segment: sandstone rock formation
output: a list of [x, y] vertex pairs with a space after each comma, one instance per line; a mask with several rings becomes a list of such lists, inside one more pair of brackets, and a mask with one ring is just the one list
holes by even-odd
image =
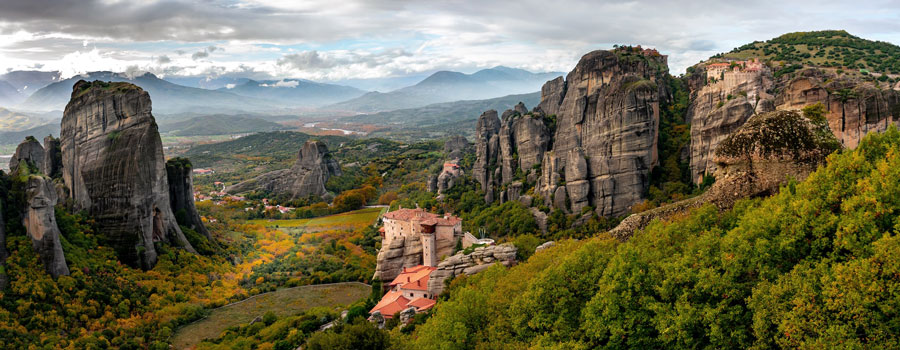
[[723, 62], [713, 62], [696, 66], [689, 78], [688, 84], [692, 90], [691, 101], [686, 117], [691, 123], [691, 161], [692, 177], [695, 183], [700, 183], [706, 174], [712, 174], [715, 170], [715, 163], [712, 159], [712, 154], [722, 140], [740, 127], [754, 114], [774, 110], [772, 99], [775, 97], [768, 93], [774, 87], [774, 78], [768, 66], [756, 61], [746, 63], [733, 65]]
[[439, 263], [436, 270], [432, 272], [428, 282], [428, 288], [434, 295], [438, 295], [443, 292], [445, 281], [459, 275], [472, 275], [480, 272], [498, 263], [508, 267], [516, 264], [516, 258], [517, 248], [511, 244], [494, 245], [476, 248], [469, 254], [464, 254], [464, 252], [460, 252], [450, 257]]
[[900, 117], [900, 92], [884, 87], [877, 87], [874, 83], [838, 74], [834, 70], [809, 67], [793, 74], [786, 74], [774, 79], [770, 66], [755, 60], [721, 62], [712, 61], [699, 64], [693, 68], [688, 80], [692, 98], [687, 117], [691, 123], [691, 169], [694, 182], [699, 184], [705, 175], [715, 173], [716, 167], [713, 154], [719, 143], [745, 123], [753, 115], [775, 110], [797, 110], [816, 103], [822, 103], [827, 109], [826, 117], [831, 130], [845, 147], [854, 148], [866, 133], [874, 131], [883, 131]]
[[20, 163], [24, 161], [39, 172], [44, 163], [44, 149], [39, 142], [34, 137], [28, 136], [23, 142], [18, 145], [14, 154], [10, 159], [9, 164], [10, 173], [15, 173], [17, 170]]
[[468, 140], [464, 137], [459, 135], [456, 135], [449, 138], [445, 143], [443, 149], [444, 153], [446, 154], [448, 159], [459, 159], [463, 157], [465, 153], [469, 152], [471, 148], [471, 145]]
[[176, 220], [179, 224], [190, 228], [206, 237], [211, 242], [215, 241], [203, 223], [195, 206], [193, 195], [193, 185], [192, 166], [189, 160], [185, 158], [176, 157], [171, 159], [166, 162], [166, 170], [169, 187], [169, 195], [170, 205], [175, 216]]
[[794, 76], [788, 77], [779, 82], [780, 90], [774, 102], [777, 110], [797, 110], [816, 103], [822, 103], [827, 109], [826, 117], [832, 131], [844, 147], [855, 148], [863, 136], [870, 132], [881, 132], [900, 118], [900, 92], [886, 87], [878, 87], [874, 83], [861, 81], [857, 78], [839, 76], [833, 72], [815, 68], [806, 68]]
[[494, 111], [485, 112], [479, 119], [476, 134], [477, 161], [472, 173], [485, 191], [486, 200], [493, 201], [496, 188], [506, 190], [505, 199], [512, 200], [508, 185], [517, 181], [536, 185], [534, 192], [544, 198], [544, 202], [567, 212], [578, 212], [591, 205], [599, 215], [610, 216], [622, 215], [643, 198], [649, 186], [649, 172], [656, 165], [660, 104], [668, 98], [666, 58], [655, 51], [636, 48], [622, 48], [610, 51], [594, 51], [584, 56], [564, 80], [560, 78], [547, 82], [542, 89], [542, 102], [530, 114], [521, 104], [503, 114], [503, 118], [498, 121]]
[[60, 240], [60, 232], [55, 219], [55, 206], [58, 200], [56, 191], [50, 178], [39, 175], [30, 175], [28, 179], [25, 194], [26, 206], [23, 212], [23, 225], [32, 241], [32, 246], [40, 257], [46, 271], [55, 278], [61, 275], [68, 275], [69, 271]]
[[612, 236], [626, 240], [636, 231], [641, 230], [654, 220], [664, 220], [710, 202], [721, 210], [730, 209], [738, 199], [775, 194], [790, 178], [802, 181], [820, 165], [825, 162], [827, 155], [841, 148], [840, 142], [834, 137], [825, 120], [813, 121], [793, 111], [774, 111], [751, 117], [746, 123], [719, 143], [713, 157], [716, 164], [716, 183], [702, 195], [629, 216], [610, 232]]
[[134, 266], [150, 269], [158, 258], [154, 242], [164, 242], [195, 252], [175, 221], [168, 195], [169, 189], [165, 168], [162, 144], [154, 117], [151, 113], [151, 103], [149, 94], [137, 86], [127, 83], [90, 82], [80, 81], [74, 85], [71, 99], [66, 107], [62, 121], [60, 143], [63, 167], [63, 179], [70, 191], [69, 195], [75, 210], [86, 210], [97, 222], [98, 232], [111, 242], [121, 260]]
[[292, 199], [314, 196], [321, 196], [327, 193], [325, 184], [330, 176], [341, 176], [340, 167], [336, 160], [328, 153], [327, 145], [319, 141], [307, 141], [299, 151], [297, 160], [291, 168], [274, 171], [261, 175], [256, 178], [242, 182], [226, 188], [227, 193], [240, 193], [255, 190], [260, 190], [278, 194], [287, 194]]
[[485, 194], [485, 201], [489, 203], [493, 202], [494, 180], [494, 174], [496, 167], [497, 158], [500, 152], [499, 140], [500, 122], [496, 110], [488, 110], [479, 117], [476, 128], [476, 161], [473, 167], [473, 176], [480, 185]]
[[43, 165], [40, 167], [43, 174], [51, 178], [57, 178], [61, 176], [62, 168], [62, 164], [61, 149], [59, 139], [51, 136], [44, 137], [44, 143], [43, 147], [44, 151]]

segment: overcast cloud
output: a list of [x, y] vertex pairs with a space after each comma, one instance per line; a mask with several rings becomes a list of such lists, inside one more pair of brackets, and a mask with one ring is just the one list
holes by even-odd
[[0, 0], [0, 70], [31, 69], [40, 64], [46, 70], [60, 70], [65, 77], [92, 70], [147, 71], [162, 75], [220, 76], [243, 75], [255, 78], [333, 80], [393, 77], [445, 69], [468, 72], [501, 64], [536, 71], [569, 71], [581, 55], [591, 50], [609, 48], [614, 44], [637, 44], [656, 48], [668, 56], [673, 74], [683, 72], [686, 67], [712, 55], [755, 40], [765, 40], [787, 32], [828, 29], [845, 29], [858, 36], [900, 44], [900, 5], [895, 1], [676, 1], [672, 0], [614, 1], [581, 0], [565, 1], [528, 0], [508, 1], [389, 1], [327, 0], [299, 1], [283, 0], [131, 1], [105, 0]]

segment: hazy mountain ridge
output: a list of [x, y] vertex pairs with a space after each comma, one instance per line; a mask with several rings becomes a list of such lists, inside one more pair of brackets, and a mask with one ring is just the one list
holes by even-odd
[[220, 114], [195, 117], [187, 120], [164, 122], [159, 122], [159, 131], [162, 133], [167, 133], [178, 136], [192, 136], [213, 135], [234, 134], [260, 132], [282, 130], [288, 128], [283, 125], [262, 119], [244, 116], [232, 115], [222, 115]]
[[150, 73], [134, 77], [130, 77], [124, 74], [106, 71], [102, 72], [94, 72], [69, 78], [49, 85], [36, 92], [18, 107], [23, 109], [40, 111], [53, 110], [63, 110], [70, 97], [72, 86], [79, 80], [94, 80], [124, 82], [129, 82], [137, 85], [150, 93], [155, 102], [154, 111], [165, 113], [171, 113], [189, 111], [201, 111], [205, 112], [216, 111], [268, 110], [276, 108], [271, 102], [224, 92], [183, 86], [161, 79]]
[[448, 71], [438, 71], [415, 85], [384, 93], [380, 92], [371, 92], [357, 98], [323, 107], [329, 109], [362, 112], [370, 113], [420, 107], [437, 103], [464, 100], [473, 100], [488, 99], [515, 94], [522, 94], [538, 91], [545, 82], [563, 74], [558, 72], [540, 73], [532, 73], [524, 70], [499, 66], [491, 69], [486, 69], [470, 74]]
[[363, 95], [365, 91], [347, 86], [314, 82], [309, 80], [299, 79], [284, 79], [282, 80], [249, 80], [239, 85], [221, 88], [216, 90], [244, 96], [275, 101], [290, 106], [296, 106], [315, 107], [347, 100]]

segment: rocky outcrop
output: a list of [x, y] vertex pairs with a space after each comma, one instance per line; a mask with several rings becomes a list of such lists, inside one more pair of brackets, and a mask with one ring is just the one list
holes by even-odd
[[807, 68], [793, 76], [787, 77], [778, 83], [781, 88], [775, 100], [776, 110], [797, 110], [816, 103], [822, 103], [826, 108], [826, 116], [830, 128], [844, 147], [855, 148], [864, 135], [870, 132], [881, 132], [900, 118], [900, 92], [885, 86], [877, 86], [873, 83], [837, 74], [829, 70], [814, 68]]
[[48, 136], [44, 138], [43, 150], [44, 148], [44, 154], [43, 163], [41, 167], [41, 170], [43, 174], [51, 178], [58, 178], [61, 176], [62, 168], [62, 159], [60, 143], [59, 139], [51, 136]]
[[171, 208], [162, 144], [154, 117], [151, 113], [151, 102], [149, 94], [135, 85], [120, 82], [80, 81], [74, 85], [73, 92], [62, 119], [60, 143], [63, 168], [63, 179], [70, 192], [70, 197], [74, 211], [86, 210], [96, 221], [99, 234], [103, 235], [116, 250], [122, 262], [147, 269], [153, 266], [157, 259], [156, 242], [163, 242], [195, 252], [178, 226]]
[[460, 252], [450, 257], [439, 263], [436, 270], [432, 272], [428, 282], [428, 290], [435, 295], [440, 295], [443, 291], [446, 280], [461, 275], [472, 275], [481, 272], [498, 263], [508, 267], [516, 264], [516, 260], [517, 248], [511, 244], [501, 244], [475, 248], [470, 254]]
[[489, 203], [493, 202], [494, 182], [497, 158], [500, 152], [499, 140], [500, 120], [495, 110], [488, 110], [479, 117], [476, 128], [475, 140], [476, 152], [476, 161], [473, 167], [473, 175], [476, 181], [480, 184], [482, 189], [485, 193], [485, 201]]
[[376, 257], [376, 270], [373, 279], [385, 281], [391, 281], [399, 275], [403, 268], [416, 266], [421, 264], [423, 260], [422, 253], [422, 241], [417, 237], [407, 236], [401, 239], [396, 239], [390, 242], [389, 246], [382, 246]]
[[461, 159], [465, 154], [471, 150], [471, 145], [468, 140], [464, 136], [456, 135], [449, 138], [444, 144], [443, 152], [446, 154], [448, 159]]
[[692, 100], [688, 113], [691, 124], [691, 168], [693, 180], [700, 184], [704, 175], [714, 174], [717, 165], [713, 158], [718, 144], [749, 120], [752, 115], [775, 110], [798, 110], [820, 102], [826, 109], [826, 118], [832, 132], [844, 147], [854, 148], [866, 133], [883, 131], [900, 117], [900, 92], [856, 77], [841, 75], [831, 69], [808, 67], [792, 74], [787, 74], [775, 79], [769, 66], [754, 60], [744, 61], [720, 61], [704, 62], [693, 68], [688, 84], [692, 91]]
[[30, 175], [25, 190], [26, 207], [23, 212], [23, 224], [28, 235], [31, 239], [33, 248], [39, 256], [47, 272], [55, 278], [61, 275], [68, 275], [69, 272], [60, 239], [61, 234], [55, 219], [55, 206], [58, 200], [56, 191], [50, 178], [39, 175]]
[[790, 179], [803, 180], [825, 161], [828, 155], [841, 148], [840, 142], [834, 137], [825, 120], [814, 121], [792, 111], [776, 111], [753, 116], [743, 126], [720, 142], [713, 158], [717, 165], [716, 181], [708, 191], [699, 196], [629, 216], [610, 232], [612, 236], [625, 240], [635, 232], [642, 229], [654, 220], [665, 220], [686, 212], [710, 202], [722, 211], [731, 208], [737, 200], [744, 198], [771, 195]]
[[[542, 102], [529, 114], [522, 105], [504, 113], [497, 134], [500, 151], [497, 159], [492, 152], [479, 152], [477, 164], [481, 166], [479, 181], [489, 198], [493, 189], [518, 181], [536, 185], [534, 191], [556, 207], [567, 212], [578, 212], [590, 205], [600, 216], [621, 216], [642, 199], [649, 186], [649, 172], [656, 165], [660, 104], [668, 98], [666, 58], [655, 51], [629, 47], [608, 51], [594, 51], [584, 56], [564, 80], [560, 78], [547, 82], [542, 89]], [[494, 136], [493, 129], [484, 127], [495, 114], [486, 112], [479, 120], [476, 145], [485, 150], [490, 150], [488, 140]], [[496, 169], [493, 178], [487, 169]]]
[[537, 253], [550, 248], [556, 245], [555, 241], [550, 241], [543, 243], [535, 248], [535, 253]]
[[341, 176], [340, 166], [328, 151], [327, 147], [322, 141], [307, 141], [300, 150], [296, 161], [291, 168], [274, 171], [261, 175], [254, 179], [248, 180], [226, 188], [227, 193], [240, 193], [254, 190], [270, 192], [276, 194], [287, 194], [292, 199], [314, 196], [324, 196], [327, 192], [325, 184], [331, 176]]
[[769, 92], [774, 86], [774, 80], [771, 70], [765, 65], [752, 60], [747, 68], [747, 63], [731, 65], [725, 62], [710, 62], [695, 66], [688, 85], [692, 88], [691, 101], [686, 117], [691, 122], [691, 161], [692, 178], [695, 183], [701, 183], [704, 175], [715, 173], [716, 165], [712, 158], [713, 152], [721, 141], [744, 124], [754, 114], [774, 110], [773, 97]]
[[178, 223], [195, 231], [206, 237], [210, 242], [214, 242], [214, 240], [202, 221], [194, 203], [193, 193], [194, 193], [192, 181], [192, 165], [188, 159], [177, 157], [171, 159], [166, 162], [166, 170], [169, 187], [169, 195], [170, 205]]
[[40, 171], [44, 162], [44, 149], [39, 142], [34, 137], [30, 136], [18, 145], [14, 154], [10, 159], [9, 164], [10, 173], [16, 173], [17, 169], [21, 162], [25, 162], [35, 170]]

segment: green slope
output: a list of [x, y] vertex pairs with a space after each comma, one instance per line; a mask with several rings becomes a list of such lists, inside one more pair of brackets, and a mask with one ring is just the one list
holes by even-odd
[[746, 59], [755, 57], [767, 60], [779, 61], [791, 64], [798, 64], [849, 69], [863, 69], [873, 72], [893, 74], [900, 74], [900, 46], [885, 42], [868, 40], [854, 36], [843, 30], [801, 32], [789, 33], [767, 41], [758, 41], [741, 46], [728, 53], [718, 55], [713, 58], [720, 57], [738, 59]]
[[900, 217], [900, 133], [893, 127], [884, 134], [869, 134], [856, 150], [832, 155], [827, 163], [804, 182], [790, 184], [772, 198], [739, 202], [735, 208], [722, 214], [710, 205], [672, 223], [656, 223], [624, 244], [602, 236], [584, 241], [565, 241], [509, 270], [498, 266], [478, 275], [454, 282], [449, 299], [439, 302], [431, 318], [402, 341], [414, 349], [491, 349], [495, 348], [620, 349], [636, 348], [657, 349], [897, 348], [900, 344], [900, 239], [897, 235]]

